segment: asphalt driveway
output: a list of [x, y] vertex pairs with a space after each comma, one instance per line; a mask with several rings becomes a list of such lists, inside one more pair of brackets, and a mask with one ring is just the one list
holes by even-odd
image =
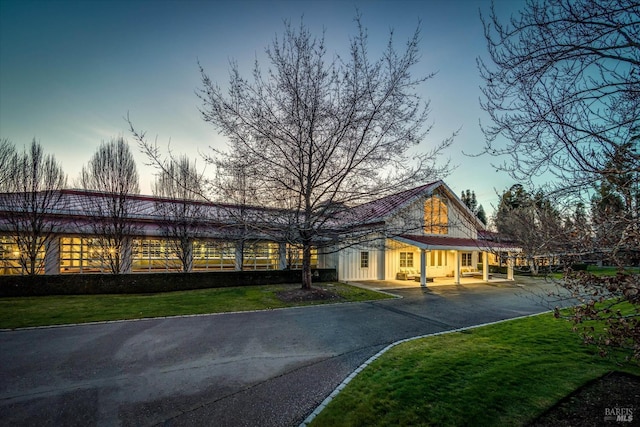
[[535, 295], [544, 295], [547, 285], [537, 282], [524, 287], [511, 284], [491, 285], [434, 286], [426, 289], [410, 288], [390, 290], [403, 298], [382, 301], [231, 314], [170, 318], [0, 332], [0, 425], [116, 425], [297, 426], [347, 376], [368, 358], [392, 342], [410, 337], [541, 312], [550, 308]]

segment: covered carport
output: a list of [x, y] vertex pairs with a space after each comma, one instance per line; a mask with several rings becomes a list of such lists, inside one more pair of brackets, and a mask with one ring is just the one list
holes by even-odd
[[403, 235], [393, 238], [398, 242], [416, 247], [420, 250], [420, 286], [426, 286], [428, 274], [427, 268], [427, 253], [431, 251], [440, 250], [454, 253], [453, 284], [461, 284], [461, 252], [472, 252], [476, 251], [482, 253], [482, 282], [489, 282], [489, 254], [497, 252], [508, 252], [507, 265], [507, 280], [513, 280], [513, 270], [514, 262], [513, 253], [521, 252], [520, 248], [502, 244], [498, 242], [467, 238], [459, 238], [439, 236]]

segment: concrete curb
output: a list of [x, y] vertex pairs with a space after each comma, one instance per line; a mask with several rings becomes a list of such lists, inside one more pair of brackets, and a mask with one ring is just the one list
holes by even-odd
[[328, 397], [323, 400], [316, 408], [300, 425], [300, 427], [307, 427], [315, 418], [359, 373], [389, 350], [398, 345], [407, 342], [423, 338], [436, 336], [465, 331], [482, 327], [503, 323], [509, 321], [532, 317], [553, 312], [550, 310], [544, 312], [527, 315], [491, 322], [440, 332], [412, 337], [397, 341], [390, 344], [371, 357], [362, 364], [341, 382]]

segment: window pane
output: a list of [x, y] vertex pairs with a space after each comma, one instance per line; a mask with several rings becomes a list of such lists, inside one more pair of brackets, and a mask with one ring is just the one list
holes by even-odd
[[368, 268], [369, 264], [369, 252], [362, 252], [360, 253], [361, 259], [361, 268]]

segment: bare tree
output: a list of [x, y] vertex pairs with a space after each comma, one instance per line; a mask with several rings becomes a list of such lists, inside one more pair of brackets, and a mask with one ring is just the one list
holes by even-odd
[[155, 210], [162, 218], [161, 224], [163, 233], [168, 239], [171, 248], [175, 253], [180, 261], [182, 271], [188, 272], [192, 270], [193, 264], [193, 242], [201, 232], [204, 218], [208, 212], [201, 203], [202, 199], [203, 175], [197, 171], [196, 165], [185, 156], [181, 156], [177, 159], [170, 161], [160, 172], [153, 187], [154, 195], [161, 198], [155, 202]]
[[6, 140], [2, 142], [4, 159], [3, 169], [8, 166], [8, 170], [3, 171], [9, 173], [3, 186], [8, 192], [2, 196], [3, 221], [7, 224], [11, 239], [17, 247], [19, 264], [26, 274], [31, 275], [43, 273], [46, 247], [50, 242], [59, 224], [53, 215], [63, 207], [61, 190], [66, 187], [66, 177], [61, 166], [52, 155], [45, 155], [40, 144], [34, 139], [29, 147], [19, 154], [12, 153], [12, 149], [8, 148], [10, 143]]
[[504, 236], [518, 243], [523, 249], [522, 254], [525, 258], [531, 274], [538, 275], [539, 271], [539, 265], [538, 261], [551, 255], [564, 253], [565, 233], [560, 213], [554, 208], [549, 200], [540, 192], [534, 195], [529, 194], [522, 185], [516, 184], [503, 193], [497, 210], [494, 217], [494, 223], [500, 235]]
[[259, 205], [290, 209], [293, 228], [289, 233], [303, 249], [302, 288], [311, 288], [311, 248], [336, 243], [339, 239], [331, 223], [338, 210], [433, 179], [447, 169], [434, 167], [437, 155], [451, 143], [451, 139], [416, 151], [429, 129], [425, 126], [429, 106], [415, 91], [433, 75], [414, 78], [410, 72], [419, 60], [419, 30], [415, 31], [403, 52], [395, 51], [392, 37], [380, 59], [370, 60], [367, 44], [367, 33], [356, 17], [358, 34], [352, 39], [348, 57], [328, 57], [324, 36], [316, 39], [302, 23], [297, 30], [286, 22], [283, 36], [275, 39], [266, 51], [270, 66], [264, 75], [257, 60], [251, 81], [242, 77], [237, 64], [232, 62], [228, 93], [215, 84], [201, 66], [202, 84], [202, 117], [229, 139], [229, 152], [216, 152], [217, 158], [234, 157], [251, 166], [251, 174], [246, 177], [259, 183], [255, 202]]
[[15, 166], [16, 154], [14, 145], [6, 138], [2, 138], [0, 141], [0, 192], [10, 191], [9, 182], [13, 173], [12, 171]]
[[[617, 225], [610, 228], [608, 250], [610, 261], [619, 266], [619, 280], [598, 278], [587, 274], [568, 275], [563, 283], [585, 303], [575, 309], [573, 319], [580, 326], [585, 319], [602, 319], [609, 323], [606, 332], [597, 338], [588, 328], [581, 329], [587, 342], [595, 342], [629, 350], [634, 358], [640, 358], [640, 301], [636, 298], [640, 291], [640, 275], [624, 270], [625, 258], [620, 255], [637, 249], [640, 242], [639, 210], [640, 137], [640, 4], [637, 0], [528, 0], [523, 10], [507, 23], [500, 22], [494, 9], [487, 19], [483, 18], [491, 63], [477, 61], [484, 81], [482, 106], [489, 114], [493, 123], [485, 127], [486, 143], [485, 152], [510, 159], [499, 167], [509, 172], [516, 180], [524, 182], [551, 176], [549, 193], [559, 201], [587, 204], [594, 184], [614, 185], [624, 206], [608, 213], [607, 223]], [[633, 315], [622, 314], [618, 309], [624, 301], [634, 304]], [[600, 311], [596, 302], [605, 300], [614, 301]]]
[[[266, 215], [260, 215], [257, 219], [255, 207], [259, 200], [260, 188], [260, 180], [256, 179], [257, 175], [255, 164], [247, 162], [241, 157], [230, 156], [220, 159], [209, 156], [205, 159], [216, 167], [216, 175], [212, 183], [218, 194], [218, 200], [230, 202], [227, 208], [222, 210], [227, 217], [232, 219], [235, 225], [226, 230], [226, 238], [233, 241], [236, 246], [236, 270], [243, 270], [245, 262], [245, 248], [251, 243], [253, 236], [262, 234], [273, 235], [265, 233], [269, 228], [266, 224]], [[279, 228], [275, 234], [279, 236]]]
[[113, 274], [118, 274], [129, 270], [131, 258], [127, 252], [131, 250], [131, 236], [135, 235], [136, 227], [132, 217], [133, 203], [129, 196], [139, 193], [139, 180], [136, 165], [127, 143], [122, 137], [103, 142], [81, 172], [80, 183], [83, 189], [99, 192], [89, 199], [89, 205], [87, 209], [92, 218], [91, 226], [99, 247], [98, 253], [101, 260]]

